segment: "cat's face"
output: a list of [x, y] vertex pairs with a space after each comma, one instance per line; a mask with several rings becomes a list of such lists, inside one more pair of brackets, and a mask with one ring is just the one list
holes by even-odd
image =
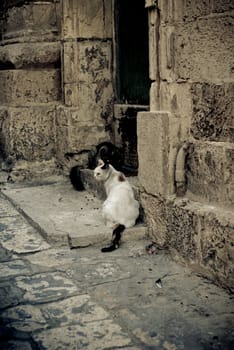
[[104, 181], [108, 178], [110, 169], [109, 170], [109, 165], [104, 163], [102, 160], [100, 160], [98, 161], [98, 165], [94, 170], [94, 178], [98, 181]]

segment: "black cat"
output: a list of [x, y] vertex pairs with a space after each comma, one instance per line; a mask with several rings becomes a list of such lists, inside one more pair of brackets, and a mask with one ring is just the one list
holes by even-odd
[[[95, 169], [97, 165], [99, 160], [102, 159], [105, 163], [107, 162], [111, 163], [114, 167], [115, 168], [120, 171], [122, 169], [123, 163], [123, 154], [122, 150], [114, 145], [110, 142], [103, 142], [96, 146], [95, 150], [90, 151], [88, 157], [88, 168], [93, 170], [94, 169]], [[84, 186], [82, 180], [80, 168], [79, 166], [75, 166], [71, 168], [69, 175], [70, 180], [74, 188], [78, 191], [82, 191], [84, 190]]]

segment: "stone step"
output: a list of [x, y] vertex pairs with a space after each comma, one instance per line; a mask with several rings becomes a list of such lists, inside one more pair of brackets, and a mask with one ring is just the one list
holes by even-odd
[[181, 198], [170, 197], [164, 200], [155, 196], [154, 197], [144, 193], [141, 196], [142, 204], [148, 208], [146, 223], [149, 235], [154, 242], [161, 246], [166, 246], [173, 251], [178, 259], [190, 265], [193, 269], [197, 270], [223, 286], [230, 288], [234, 290], [234, 272], [233, 268], [234, 254], [234, 221], [233, 208], [223, 207], [199, 202], [185, 197]]
[[[233, 236], [234, 228], [234, 224], [233, 205], [228, 205], [222, 206], [224, 203], [210, 202], [208, 205], [208, 200], [200, 195], [195, 195], [188, 190], [185, 196], [180, 198], [175, 196], [170, 196], [163, 200], [161, 197], [151, 196], [146, 193], [140, 193], [138, 181], [137, 177], [127, 178], [132, 185], [137, 199], [140, 200], [141, 206], [147, 207], [147, 217], [140, 216], [145, 219], [147, 227], [147, 233], [152, 241], [158, 245], [164, 247], [168, 247], [173, 254], [175, 258], [190, 265], [194, 269], [203, 275], [205, 275], [224, 287], [234, 289], [234, 273], [233, 269], [234, 253], [234, 240]], [[105, 199], [105, 194], [103, 186], [95, 181], [92, 170], [82, 170], [82, 177], [85, 188], [93, 193], [99, 198]]]
[[[27, 219], [35, 228], [39, 230], [48, 243], [58, 246], [64, 246], [68, 245], [72, 248], [84, 247], [96, 244], [102, 244], [111, 240], [112, 234], [112, 230], [104, 225], [101, 212], [102, 208], [102, 201], [87, 191], [78, 192], [74, 190], [71, 184], [63, 179], [60, 183], [49, 184], [45, 185], [28, 187], [10, 186], [3, 186], [2, 192]], [[137, 225], [124, 231], [122, 242], [123, 241], [143, 239], [146, 234], [146, 228], [142, 223]]]

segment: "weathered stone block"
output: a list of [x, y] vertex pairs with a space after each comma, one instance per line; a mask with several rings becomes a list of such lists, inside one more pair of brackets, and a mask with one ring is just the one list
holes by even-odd
[[183, 16], [183, 12], [184, 0], [166, 0], [168, 1], [162, 0], [158, 0], [158, 7], [160, 11], [160, 20], [162, 24], [167, 22], [172, 23], [176, 21], [181, 20]]
[[185, 141], [189, 138], [189, 134], [191, 123], [192, 108], [191, 95], [191, 87], [189, 83], [183, 82], [170, 83], [166, 82], [160, 82], [160, 93], [159, 91], [160, 98], [160, 109], [171, 112], [174, 116], [176, 120], [176, 124], [173, 130], [175, 135], [176, 135], [179, 142]]
[[113, 87], [110, 81], [101, 80], [94, 83], [88, 85], [84, 82], [77, 83], [71, 84], [65, 84], [64, 89], [64, 101], [66, 106], [70, 107], [74, 107], [76, 106], [80, 108], [81, 113], [83, 119], [88, 118], [91, 116], [96, 117], [103, 117], [107, 121], [112, 117], [113, 113], [113, 107], [112, 103], [113, 99]]
[[70, 107], [78, 105], [82, 114], [89, 118], [88, 115], [98, 116], [102, 115], [105, 118], [109, 118], [114, 113], [111, 111], [110, 102], [112, 104], [113, 97], [112, 76], [112, 63], [111, 43], [108, 41], [96, 41], [92, 42], [88, 41], [77, 42], [79, 43], [70, 42], [64, 43], [64, 77], [63, 79], [65, 83], [64, 90], [65, 104]]
[[219, 84], [205, 83], [192, 84], [191, 90], [193, 107], [192, 119], [191, 132], [194, 138], [202, 140], [221, 141], [228, 141], [232, 142], [234, 139], [234, 123], [233, 119], [234, 93], [234, 83]]
[[[174, 69], [175, 73], [179, 78], [190, 79], [195, 82], [200, 81], [230, 81], [230, 75], [232, 71], [233, 63], [234, 43], [233, 39], [234, 29], [234, 18], [228, 14], [225, 16], [219, 16], [204, 18], [200, 18], [196, 21], [189, 22], [178, 26], [175, 33], [174, 50], [175, 59], [174, 57], [175, 66]], [[162, 70], [162, 78], [168, 78]]]
[[79, 43], [80, 63], [79, 76], [80, 80], [88, 81], [86, 80], [97, 81], [103, 79], [110, 80], [112, 76], [111, 77], [112, 69], [112, 50], [110, 41], [102, 41], [94, 43], [83, 42]]
[[66, 38], [108, 38], [112, 37], [112, 1], [106, 0], [98, 0], [92, 1], [80, 0], [78, 5], [77, 0], [64, 0], [63, 3], [63, 37]]
[[83, 121], [91, 119], [94, 120], [102, 120], [103, 128], [109, 127], [112, 120], [113, 114], [113, 89], [111, 81], [101, 80], [91, 84], [81, 82], [78, 84], [65, 84], [64, 90], [65, 96], [65, 105], [69, 107], [73, 107], [75, 106], [79, 107], [79, 120], [83, 120]]
[[224, 210], [220, 208], [209, 205], [204, 205], [199, 202], [191, 201], [185, 198], [181, 199], [170, 198], [164, 199], [158, 196], [152, 196], [146, 193], [141, 193], [141, 200], [145, 213], [146, 221], [149, 235], [153, 242], [163, 247], [167, 246], [172, 251], [176, 251], [178, 257], [187, 263], [193, 268], [201, 272], [211, 278], [217, 283], [234, 290], [233, 268], [234, 254], [233, 244], [234, 244], [233, 234], [234, 224], [232, 210]]
[[182, 258], [190, 262], [196, 261], [197, 257], [197, 249], [198, 251], [197, 242], [197, 236], [199, 221], [195, 211], [190, 208], [189, 203], [188, 206], [184, 205], [183, 200], [176, 205], [175, 202], [171, 201], [166, 201], [166, 216], [167, 220], [166, 222], [167, 232], [168, 246], [172, 248], [177, 250]]
[[149, 22], [149, 77], [152, 81], [156, 81], [159, 75], [158, 66], [158, 46], [157, 48], [158, 42], [158, 32], [159, 24], [160, 18], [159, 20], [159, 15], [155, 7], [154, 8], [149, 10], [149, 14], [148, 18]]
[[223, 12], [230, 11], [234, 9], [234, 4], [233, 0], [214, 0], [212, 4], [212, 12], [216, 13], [217, 12]]
[[180, 255], [187, 260], [193, 261], [196, 257], [196, 247], [195, 240], [196, 242], [197, 219], [194, 213], [184, 206], [184, 202], [179, 202], [183, 205], [176, 205], [174, 199], [164, 199], [160, 196], [152, 196], [143, 192], [141, 195], [141, 202], [145, 212], [146, 221], [149, 235], [151, 239], [162, 247], [170, 247], [171, 249], [175, 249], [180, 252]]
[[[21, 215], [11, 216], [12, 217], [6, 216], [1, 219], [1, 231], [2, 247], [7, 250], [14, 253], [19, 254], [25, 254], [34, 253], [39, 251], [46, 250], [50, 247], [48, 243], [41, 237], [37, 230], [30, 225]], [[5, 229], [2, 228], [5, 227]]]
[[141, 204], [145, 213], [145, 219], [147, 227], [147, 232], [149, 236], [152, 241], [157, 243], [160, 247], [166, 247], [168, 243], [167, 228], [165, 222], [165, 217], [166, 209], [163, 200], [160, 196], [154, 196], [150, 195], [143, 191], [140, 196]]
[[80, 98], [80, 84], [78, 83], [65, 83], [63, 89], [64, 103], [66, 107], [73, 107], [77, 106], [78, 107], [80, 103], [79, 104]]
[[[43, 348], [48, 349], [55, 350], [58, 344], [60, 344], [61, 349], [66, 349], [68, 345], [70, 349], [80, 348], [84, 347], [88, 348], [90, 344], [92, 349], [108, 348], [110, 349], [115, 347], [117, 343], [119, 347], [133, 349], [131, 340], [126, 333], [123, 332], [119, 325], [115, 323], [110, 319], [103, 319], [95, 322], [90, 322], [78, 324], [71, 324], [60, 328], [60, 332], [62, 333], [62, 339], [59, 333], [57, 328], [51, 328], [34, 334], [33, 337], [34, 341], [42, 346]], [[92, 323], [92, 327], [90, 327], [90, 323]], [[140, 349], [135, 347], [135, 350]], [[98, 311], [100, 313], [100, 307]]]
[[173, 193], [174, 189], [174, 182], [169, 163], [169, 158], [170, 146], [169, 142], [170, 134], [170, 121], [171, 115], [166, 112], [139, 112], [137, 118], [138, 153], [139, 163], [139, 167], [138, 171], [140, 183], [143, 186], [147, 193], [154, 194], [159, 194], [163, 195]]
[[72, 83], [77, 82], [78, 78], [77, 74], [77, 70], [79, 70], [79, 65], [80, 67], [79, 60], [79, 55], [78, 46], [77, 42], [64, 42], [63, 45], [63, 79], [64, 83]]
[[200, 246], [198, 259], [200, 264], [214, 275], [216, 281], [218, 281], [222, 285], [229, 288], [230, 290], [234, 290], [234, 251], [233, 247], [234, 245], [233, 230], [234, 232], [233, 212], [217, 211], [217, 207], [213, 213], [201, 213], [199, 217], [200, 225], [199, 236], [200, 242]]
[[45, 106], [30, 106], [30, 108], [20, 107], [22, 108], [8, 108], [8, 116], [3, 123], [3, 129], [5, 140], [5, 151], [8, 156], [12, 156], [15, 159], [22, 159], [30, 161], [43, 160], [50, 160], [55, 154], [55, 108], [52, 106], [49, 107]]
[[176, 60], [175, 53], [175, 29], [174, 27], [170, 25], [171, 26], [160, 26], [159, 34], [160, 38], [159, 45], [159, 66], [160, 76], [162, 80], [166, 80], [170, 82], [175, 81], [178, 77], [178, 73], [175, 69], [175, 58]]
[[[20, 276], [16, 277], [16, 284], [20, 289], [24, 290], [24, 301], [26, 302], [39, 303], [43, 301], [46, 302], [54, 301], [73, 295], [80, 290], [71, 280], [63, 276], [58, 273], [53, 272], [51, 273], [43, 273], [39, 275], [27, 276]], [[42, 293], [38, 295], [37, 290], [40, 289]]]
[[195, 1], [191, 0], [184, 0], [183, 5], [183, 20], [188, 20], [190, 21], [195, 19], [201, 16], [205, 16], [210, 14], [212, 6], [210, 0]]
[[112, 56], [111, 41], [89, 41], [85, 40], [80, 42], [64, 42], [64, 83], [72, 83], [80, 81], [93, 82], [102, 80], [109, 81], [112, 79]]
[[[50, 178], [55, 175], [59, 175], [60, 172], [57, 166], [57, 161], [54, 157], [49, 160], [30, 161], [20, 160], [14, 161], [12, 169], [10, 173], [9, 180], [13, 182], [26, 182], [35, 183], [38, 185], [46, 182], [46, 179]], [[55, 177], [53, 177], [53, 181], [55, 181], [58, 179]]]
[[231, 0], [213, 0], [215, 1], [207, 0], [196, 1], [190, 0], [168, 0], [166, 1], [162, 0], [158, 0], [158, 6], [160, 10], [160, 15], [161, 23], [172, 23], [178, 21], [192, 21], [198, 19], [196, 18], [207, 16], [213, 13], [217, 13], [221, 12], [230, 11], [234, 8], [233, 1]]
[[138, 138], [139, 177], [142, 185], [148, 193], [166, 195], [173, 194], [175, 190], [174, 186], [175, 168], [178, 151], [180, 147], [189, 138], [189, 119], [183, 113], [189, 112], [189, 106], [182, 113], [183, 105], [183, 96], [189, 95], [189, 91], [188, 86], [184, 85], [183, 88], [176, 90], [176, 83], [174, 87], [170, 85], [163, 87], [165, 95], [164, 106], [167, 110], [172, 110], [172, 112], [164, 112], [158, 111], [147, 113], [138, 112], [138, 118], [137, 122], [138, 128], [137, 132]]
[[[69, 108], [61, 106], [57, 110], [56, 124], [57, 126], [57, 154], [60, 162], [64, 162], [64, 156], [67, 154], [80, 155], [84, 164], [83, 165], [87, 166], [88, 162], [88, 154], [86, 154], [86, 158], [82, 158], [82, 153], [87, 152], [98, 144], [110, 138], [105, 130], [104, 122], [100, 119], [96, 119], [92, 113], [88, 115], [81, 113], [79, 109], [75, 108]], [[76, 159], [77, 163], [80, 160]]]
[[160, 110], [159, 97], [160, 84], [157, 82], [152, 82], [150, 88], [150, 110], [153, 111]]
[[6, 30], [3, 36], [4, 39], [20, 36], [32, 36], [32, 33], [34, 33], [37, 37], [39, 33], [53, 32], [51, 31], [57, 32], [58, 18], [56, 8], [56, 4], [51, 2], [42, 2], [38, 1], [25, 4], [22, 6], [16, 6], [9, 9], [7, 15]]
[[221, 202], [227, 205], [234, 202], [234, 182], [233, 175], [234, 153], [234, 148], [233, 144], [227, 143], [205, 142], [192, 144], [188, 151], [186, 167], [187, 169], [186, 173], [188, 190], [197, 195], [209, 201]]
[[19, 105], [25, 105], [33, 103], [45, 103], [54, 101], [59, 100], [60, 96], [60, 71], [52, 69], [44, 69], [42, 70], [12, 70], [0, 71], [0, 89], [2, 92], [0, 95], [0, 103], [4, 104]]
[[49, 67], [60, 68], [60, 42], [47, 42], [45, 43], [21, 43], [8, 45], [0, 47], [0, 69], [20, 69], [26, 67]]

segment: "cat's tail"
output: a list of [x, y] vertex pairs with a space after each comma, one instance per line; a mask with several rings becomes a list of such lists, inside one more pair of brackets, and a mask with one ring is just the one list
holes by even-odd
[[119, 248], [121, 236], [121, 233], [125, 230], [125, 226], [121, 224], [117, 224], [119, 225], [113, 230], [113, 237], [114, 237], [111, 245], [103, 248], [100, 250], [103, 252], [111, 252]]
[[80, 170], [78, 166], [75, 166], [71, 168], [69, 175], [70, 180], [74, 188], [78, 191], [83, 191], [85, 189], [83, 184]]

